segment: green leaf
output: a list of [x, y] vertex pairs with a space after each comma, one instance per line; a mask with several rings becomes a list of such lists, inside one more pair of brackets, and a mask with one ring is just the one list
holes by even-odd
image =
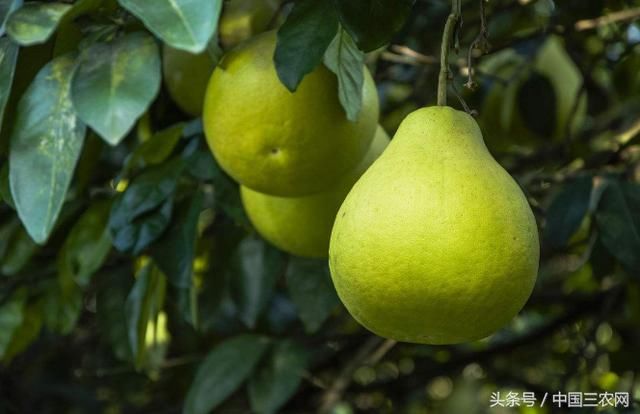
[[6, 31], [17, 43], [23, 46], [28, 46], [45, 43], [54, 32], [61, 18], [70, 10], [72, 6], [68, 4], [53, 2], [28, 2], [11, 14], [6, 24]]
[[277, 73], [282, 83], [291, 91], [295, 91], [305, 75], [311, 72], [321, 61], [324, 53], [334, 37], [338, 28], [338, 19], [331, 1], [301, 0], [296, 2], [288, 18], [278, 31], [274, 60]]
[[2, 128], [4, 111], [9, 98], [13, 81], [16, 65], [18, 53], [18, 46], [12, 42], [7, 38], [0, 38], [0, 131]]
[[11, 136], [10, 151], [10, 184], [17, 211], [29, 234], [36, 242], [42, 244], [48, 239], [62, 207], [84, 141], [85, 127], [77, 118], [69, 97], [70, 80], [74, 67], [74, 60], [68, 56], [62, 56], [52, 61], [42, 68], [19, 102], [16, 122]]
[[127, 321], [129, 343], [135, 363], [136, 368], [141, 368], [144, 362], [146, 347], [146, 334], [149, 321], [156, 318], [163, 306], [166, 286], [166, 280], [163, 274], [157, 269], [153, 263], [147, 263], [140, 271], [136, 277], [136, 281], [132, 289], [127, 298], [125, 305], [125, 310]]
[[238, 310], [240, 318], [248, 327], [253, 328], [258, 318], [271, 297], [278, 278], [284, 271], [286, 263], [284, 254], [261, 239], [253, 236], [249, 236], [240, 242], [232, 258], [230, 269], [231, 293]]
[[184, 168], [184, 163], [180, 158], [149, 169], [135, 179], [124, 192], [116, 198], [112, 207], [109, 220], [109, 227], [113, 244], [120, 252], [129, 252], [135, 255], [141, 252], [161, 235], [167, 227], [170, 221], [173, 208], [173, 198], [178, 179]]
[[358, 49], [350, 35], [345, 31], [340, 29], [327, 50], [324, 57], [324, 63], [331, 71], [335, 73], [338, 79], [339, 87], [338, 92], [340, 101], [346, 113], [349, 120], [355, 122], [362, 107], [362, 101], [364, 77], [364, 54]]
[[299, 315], [308, 333], [312, 333], [318, 330], [336, 306], [340, 303], [329, 275], [327, 260], [306, 259], [297, 257], [291, 257], [286, 275], [288, 292], [292, 300], [298, 309]]
[[129, 362], [133, 360], [132, 353], [129, 344], [128, 336], [127, 315], [125, 309], [125, 305], [127, 297], [132, 287], [131, 274], [130, 276], [129, 267], [121, 268], [123, 267], [108, 272], [107, 277], [96, 277], [96, 311], [97, 331], [101, 343], [105, 344], [111, 349], [114, 356], [123, 361]]
[[566, 184], [560, 192], [556, 195], [547, 211], [546, 220], [543, 237], [546, 244], [553, 248], [560, 248], [565, 246], [571, 237], [579, 228], [588, 210], [592, 191], [593, 181], [591, 176], [582, 176]]
[[28, 347], [32, 343], [36, 340], [41, 331], [43, 316], [41, 306], [37, 304], [33, 305], [25, 305], [23, 312], [23, 318], [21, 323], [17, 330], [15, 330], [11, 341], [7, 347], [2, 360], [6, 363], [10, 362], [13, 358]]
[[0, 198], [8, 205], [15, 210], [15, 204], [12, 197], [10, 189], [9, 178], [9, 168], [8, 163], [5, 163], [0, 170]]
[[28, 263], [38, 249], [38, 245], [34, 243], [18, 220], [13, 220], [6, 224], [0, 231], [1, 238], [0, 245], [0, 273], [4, 275], [11, 276], [16, 274], [22, 270]]
[[308, 362], [308, 353], [303, 347], [289, 340], [285, 340], [274, 345], [270, 353], [261, 364], [254, 375], [249, 380], [248, 389], [252, 410], [259, 414], [275, 414], [294, 395], [300, 384]]
[[161, 80], [160, 58], [158, 48], [153, 38], [142, 32], [136, 32], [120, 38], [112, 42], [94, 44], [82, 53], [71, 87], [72, 98], [79, 117], [92, 128], [107, 142], [112, 145], [117, 145], [135, 124], [136, 119], [145, 112], [159, 91]]
[[222, 5], [222, 0], [156, 0], [152, 2], [145, 0], [119, 0], [120, 4], [144, 22], [148, 29], [172, 47], [195, 53], [200, 53], [206, 48], [209, 41], [216, 31]]
[[103, 264], [111, 248], [111, 240], [109, 235], [107, 223], [111, 206], [109, 202], [97, 202], [92, 204], [72, 228], [58, 255], [57, 265], [59, 274], [62, 279], [75, 282], [80, 286], [87, 286], [92, 276]]
[[600, 240], [613, 256], [617, 258], [625, 267], [636, 274], [640, 271], [640, 227], [639, 219], [640, 211], [640, 188], [636, 185], [624, 185], [616, 181], [610, 181], [601, 197], [596, 214], [596, 219], [598, 227]]
[[14, 333], [18, 331], [24, 319], [24, 313], [25, 299], [23, 294], [15, 294], [10, 300], [5, 303], [0, 305], [0, 358], [4, 358], [6, 352], [12, 340]]
[[62, 335], [66, 335], [72, 332], [76, 325], [81, 313], [83, 304], [83, 291], [75, 284], [69, 284], [59, 278], [58, 282], [47, 286], [46, 293], [44, 300], [44, 322], [48, 329]]
[[184, 123], [179, 123], [156, 133], [146, 141], [136, 148], [127, 161], [124, 168], [125, 172], [124, 175], [130, 171], [147, 166], [159, 164], [165, 161], [171, 154], [182, 136], [185, 125]]
[[254, 335], [243, 335], [225, 341], [214, 348], [208, 355], [199, 368], [187, 395], [183, 412], [185, 414], [206, 414], [215, 408], [235, 391], [249, 376], [267, 348], [269, 343], [267, 339]]
[[189, 288], [192, 284], [192, 274], [196, 240], [198, 235], [198, 221], [203, 205], [203, 194], [199, 192], [190, 198], [177, 205], [174, 215], [174, 220], [162, 238], [153, 245], [151, 253], [157, 265], [167, 276], [170, 283], [176, 287]]
[[410, 13], [416, 0], [335, 0], [336, 7], [342, 24], [354, 39], [361, 50], [368, 52], [378, 48], [390, 42], [392, 36], [401, 29]]
[[[516, 102], [519, 113], [525, 126], [536, 134], [541, 138], [552, 136], [556, 128], [557, 123], [558, 103], [557, 91], [554, 90], [554, 86], [550, 79], [545, 75], [533, 72], [518, 88], [516, 98]], [[540, 108], [546, 108], [542, 112]]]
[[5, 25], [8, 18], [11, 13], [22, 5], [22, 0], [0, 0], [0, 36], [4, 35], [5, 31]]

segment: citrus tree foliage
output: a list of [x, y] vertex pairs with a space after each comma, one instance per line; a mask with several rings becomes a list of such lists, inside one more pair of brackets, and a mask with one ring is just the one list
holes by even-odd
[[[237, 185], [218, 167], [205, 143], [200, 120], [181, 113], [162, 84], [162, 45], [193, 53], [210, 53], [214, 63], [228, 43], [222, 22], [233, 2], [245, 2], [249, 17], [255, 0], [86, 0], [49, 2], [0, 0], [0, 413], [56, 412], [225, 413], [485, 412], [492, 392], [614, 391], [640, 392], [637, 376], [640, 366], [640, 37], [639, 1], [493, 0], [484, 4], [486, 20], [477, 1], [463, 1], [463, 22], [456, 33], [449, 104], [475, 113], [491, 151], [519, 182], [534, 209], [542, 239], [541, 268], [533, 297], [511, 325], [478, 343], [436, 347], [394, 343], [376, 337], [359, 326], [340, 304], [331, 282], [326, 261], [297, 258], [275, 249], [254, 232], [242, 208]], [[403, 117], [418, 107], [435, 104], [441, 34], [450, 6], [445, 0], [296, 0], [275, 4], [262, 28], [245, 27], [244, 37], [268, 28], [278, 30], [274, 61], [280, 81], [292, 91], [319, 64], [337, 74], [337, 95], [349, 119], [355, 119], [361, 107], [362, 67], [367, 64], [376, 78], [382, 105], [381, 124], [393, 134]]]

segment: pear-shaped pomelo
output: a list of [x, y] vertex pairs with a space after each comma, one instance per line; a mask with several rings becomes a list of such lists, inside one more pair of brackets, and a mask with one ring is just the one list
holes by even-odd
[[416, 110], [405, 119], [387, 149], [355, 184], [339, 210], [331, 235], [329, 261], [333, 282], [342, 301], [356, 320], [378, 335], [402, 341], [435, 344], [459, 343], [486, 337], [509, 322], [523, 306], [532, 291], [538, 270], [539, 246], [536, 222], [526, 198], [515, 181], [492, 157], [485, 146], [478, 125], [470, 115], [447, 107], [432, 107]]
[[257, 231], [267, 240], [282, 250], [298, 256], [324, 258], [328, 256], [329, 241], [332, 227], [338, 210], [344, 199], [356, 181], [385, 149], [389, 141], [389, 137], [382, 128], [378, 127], [375, 137], [366, 155], [356, 167], [339, 179], [337, 183], [325, 191], [307, 196], [297, 197], [285, 197], [273, 196], [257, 192], [243, 186], [241, 188], [241, 194], [244, 207], [247, 214]]
[[301, 196], [319, 192], [327, 188], [361, 161], [373, 139], [378, 119], [378, 98], [373, 80], [365, 68], [362, 107], [356, 122], [349, 121], [339, 101], [337, 77], [321, 64], [306, 76], [293, 94], [285, 88], [277, 76], [273, 61], [276, 38], [275, 32], [267, 32], [249, 40], [225, 56], [214, 71], [208, 85], [203, 116], [204, 129], [210, 148], [221, 167], [240, 184], [262, 193], [283, 196]]

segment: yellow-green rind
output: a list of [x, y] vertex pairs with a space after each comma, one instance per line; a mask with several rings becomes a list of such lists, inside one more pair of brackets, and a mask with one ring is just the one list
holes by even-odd
[[355, 319], [378, 335], [406, 342], [440, 344], [467, 342], [488, 336], [508, 323], [521, 309], [532, 292], [538, 270], [539, 244], [535, 219], [526, 199], [518, 185], [492, 157], [486, 148], [476, 122], [468, 114], [446, 107], [432, 107], [417, 110], [406, 118], [388, 147], [353, 187], [339, 210], [331, 237], [329, 259], [332, 278], [340, 298]]
[[242, 186], [241, 193], [244, 208], [251, 222], [258, 232], [263, 237], [278, 248], [294, 255], [315, 258], [326, 258], [328, 254], [329, 242], [331, 231], [338, 209], [351, 188], [357, 180], [384, 150], [390, 139], [382, 128], [378, 127], [375, 137], [366, 155], [354, 169], [340, 178], [338, 182], [328, 190], [312, 195], [300, 197], [285, 197], [273, 196], [257, 192]]
[[302, 196], [319, 192], [331, 186], [337, 179], [359, 163], [373, 139], [378, 119], [378, 99], [374, 82], [365, 68], [362, 109], [356, 122], [349, 122], [338, 99], [337, 77], [322, 65], [304, 77], [295, 93], [289, 92], [278, 78], [273, 62], [276, 36], [274, 32], [268, 32], [253, 38], [225, 56], [213, 73], [207, 89], [203, 119], [205, 133], [210, 147], [220, 166], [240, 184], [262, 193], [283, 196]]

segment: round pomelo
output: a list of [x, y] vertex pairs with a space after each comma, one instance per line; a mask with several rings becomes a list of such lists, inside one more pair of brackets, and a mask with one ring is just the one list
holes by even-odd
[[241, 193], [243, 204], [246, 212], [257, 231], [267, 240], [280, 249], [295, 255], [307, 257], [324, 258], [328, 257], [328, 251], [330, 235], [337, 212], [344, 199], [357, 180], [384, 150], [390, 139], [382, 128], [378, 127], [375, 137], [366, 155], [356, 167], [345, 175], [333, 186], [328, 190], [312, 195], [300, 197], [282, 197], [263, 194], [242, 186]]
[[262, 193], [283, 196], [301, 196], [319, 192], [331, 186], [336, 180], [358, 164], [368, 149], [375, 133], [378, 117], [378, 98], [373, 80], [365, 68], [362, 107], [355, 123], [348, 120], [338, 98], [337, 77], [321, 64], [305, 77], [293, 94], [279, 81], [273, 61], [276, 38], [275, 32], [268, 32], [253, 38], [226, 55], [214, 71], [206, 92], [203, 120], [206, 137], [214, 156], [222, 168], [240, 184]]

